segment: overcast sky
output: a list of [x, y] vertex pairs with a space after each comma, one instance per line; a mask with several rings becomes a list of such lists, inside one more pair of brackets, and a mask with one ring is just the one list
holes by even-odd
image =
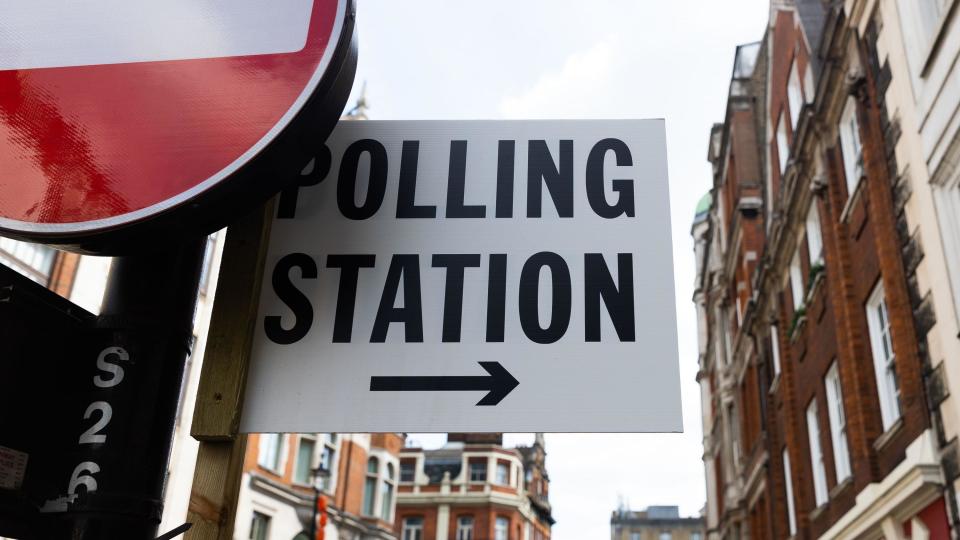
[[[363, 81], [367, 81], [370, 119], [445, 119], [666, 118], [681, 374], [685, 434], [660, 434], [547, 434], [547, 460], [555, 518], [554, 540], [609, 539], [609, 518], [621, 495], [634, 509], [652, 505], [679, 505], [683, 514], [697, 514], [705, 501], [699, 394], [695, 379], [697, 358], [695, 310], [691, 301], [694, 274], [690, 226], [696, 202], [710, 187], [710, 170], [706, 158], [710, 124], [722, 121], [735, 45], [760, 39], [767, 19], [768, 1], [756, 0], [595, 0], [587, 3], [568, 0], [487, 0], [474, 2], [429, 0], [358, 0], [359, 64], [353, 102]], [[442, 435], [412, 435], [428, 447], [443, 443]], [[530, 435], [506, 436], [507, 444], [530, 442]]]

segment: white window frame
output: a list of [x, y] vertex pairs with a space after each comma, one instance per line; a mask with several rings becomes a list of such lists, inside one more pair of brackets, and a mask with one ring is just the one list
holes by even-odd
[[816, 201], [817, 200], [813, 200], [808, 211], [805, 224], [809, 258], [812, 266], [818, 262], [822, 263], [823, 257], [823, 245], [821, 224], [819, 212]]
[[808, 60], [804, 75], [804, 87], [805, 103], [813, 103], [816, 91], [812, 73], [812, 68]]
[[868, 300], [866, 306], [871, 348], [874, 364], [876, 382], [881, 409], [882, 422], [884, 431], [889, 430], [901, 416], [899, 384], [897, 377], [895, 362], [896, 356], [893, 350], [889, 314], [885, 300], [884, 290], [882, 282], [878, 282]]
[[803, 276], [800, 254], [800, 248], [798, 246], [791, 261], [789, 270], [794, 313], [805, 307], [804, 306], [805, 301], [804, 292], [805, 286]]
[[795, 130], [799, 120], [800, 112], [804, 102], [803, 93], [798, 72], [797, 63], [796, 59], [794, 59], [791, 66], [787, 86], [787, 92], [789, 111], [791, 122], [791, 127]]
[[[487, 461], [472, 461], [468, 460], [467, 470], [468, 474], [468, 483], [484, 483], [488, 481], [489, 477], [489, 465]], [[473, 472], [475, 464], [483, 464], [481, 465], [477, 465], [478, 470], [483, 469], [483, 479], [474, 479]]]
[[423, 540], [424, 519], [420, 517], [408, 517], [403, 520], [401, 535], [401, 540]]
[[901, 24], [901, 33], [904, 43], [908, 66], [915, 86], [920, 82], [921, 74], [931, 52], [932, 45], [950, 7], [951, 0], [920, 0], [916, 2], [895, 2], [899, 12]]
[[[958, 169], [953, 176], [942, 184], [935, 186], [933, 193], [942, 236], [944, 254], [953, 296], [954, 313], [957, 320], [960, 321], [960, 169]], [[960, 331], [960, 327], [955, 330]]]
[[[376, 517], [379, 515], [378, 510], [380, 506], [380, 488], [382, 471], [385, 466], [385, 462], [379, 457], [374, 455], [368, 457], [364, 470], [363, 494], [361, 511], [363, 516], [372, 517]], [[371, 473], [370, 468], [371, 461], [376, 463], [376, 470]], [[370, 489], [370, 480], [373, 480], [372, 489]], [[368, 506], [368, 493], [370, 497]]]
[[330, 433], [323, 437], [323, 440], [320, 446], [316, 462], [318, 467], [323, 464], [330, 474], [322, 479], [322, 488], [324, 492], [331, 493], [335, 491], [335, 483], [338, 476], [338, 439], [336, 433]]
[[857, 106], [854, 97], [849, 95], [841, 115], [839, 130], [843, 163], [848, 196], [852, 198], [863, 174], [863, 155], [862, 140], [857, 115]]
[[378, 489], [378, 495], [380, 510], [378, 515], [384, 522], [392, 522], [396, 502], [397, 490], [396, 486], [397, 476], [397, 466], [391, 462], [385, 462]]
[[[297, 448], [294, 457], [294, 465], [292, 473], [293, 479], [293, 483], [300, 485], [310, 485], [313, 467], [313, 465], [316, 461], [318, 445], [318, 441], [316, 436], [308, 434], [300, 434], [297, 438]], [[304, 479], [297, 478], [301, 462], [300, 448], [305, 440], [313, 443], [313, 448], [308, 459], [307, 470], [307, 477]]]
[[[502, 486], [509, 486], [511, 474], [510, 469], [510, 465], [506, 463], [502, 463], [498, 461], [495, 464], [495, 483]], [[505, 478], [501, 478], [501, 472], [505, 472]]]
[[[270, 532], [272, 516], [264, 512], [258, 510], [254, 510], [251, 515], [250, 528], [248, 538], [252, 540], [259, 540], [259, 538], [270, 539]], [[257, 532], [257, 528], [256, 525], [258, 521], [263, 524], [263, 532], [262, 536], [255, 536]], [[264, 518], [261, 520], [257, 520], [259, 518]]]
[[791, 537], [795, 536], [797, 532], [797, 525], [795, 513], [795, 509], [794, 496], [792, 482], [791, 466], [788, 449], [785, 445], [782, 451], [782, 462], [785, 481], [785, 490], [787, 507], [789, 531]]
[[495, 519], [495, 533], [494, 540], [509, 540], [509, 534], [510, 522], [508, 518], [501, 516], [497, 516]]
[[815, 397], [807, 407], [806, 414], [807, 427], [811, 465], [813, 476], [814, 491], [816, 504], [818, 507], [827, 502], [828, 498], [824, 458], [820, 442], [820, 434], [819, 423], [817, 415], [818, 410]]
[[843, 399], [842, 386], [836, 361], [834, 361], [827, 373], [824, 382], [826, 393], [832, 447], [834, 459], [837, 485], [841, 483], [851, 475], [851, 469], [847, 436], [846, 423]]
[[471, 516], [460, 516], [457, 520], [457, 525], [456, 540], [474, 540], [473, 536], [475, 519]]
[[790, 147], [788, 135], [786, 131], [786, 126], [784, 122], [784, 113], [781, 111], [777, 121], [776, 136], [775, 136], [781, 177], [784, 175], [789, 158]]
[[781, 365], [780, 350], [778, 328], [777, 324], [770, 324], [770, 336], [772, 356], [772, 361], [774, 373], [774, 377], [779, 376], [781, 371]]
[[[263, 468], [282, 476], [285, 465], [286, 457], [286, 434], [276, 433], [263, 433], [259, 435], [258, 446], [258, 465]], [[272, 457], [268, 446], [264, 444], [267, 439], [277, 441], [275, 453]]]

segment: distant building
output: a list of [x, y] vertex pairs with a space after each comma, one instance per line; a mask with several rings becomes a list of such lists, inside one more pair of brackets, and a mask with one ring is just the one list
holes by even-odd
[[450, 434], [446, 446], [435, 450], [404, 448], [400, 454], [400, 471], [395, 530], [401, 540], [549, 540], [551, 527], [554, 523], [548, 498], [549, 479], [545, 467], [545, 445], [542, 435], [538, 434], [532, 447], [503, 448], [501, 434]]
[[678, 506], [651, 506], [643, 510], [635, 511], [627, 509], [619, 509], [613, 512], [611, 519], [611, 540], [702, 540], [704, 536], [705, 523], [703, 517], [680, 517]]

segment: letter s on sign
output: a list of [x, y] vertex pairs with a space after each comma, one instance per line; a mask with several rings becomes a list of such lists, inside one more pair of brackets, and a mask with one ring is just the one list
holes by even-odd
[[129, 361], [129, 355], [126, 350], [121, 347], [106, 347], [100, 354], [97, 359], [97, 368], [109, 375], [109, 378], [104, 378], [103, 374], [96, 375], [93, 379], [94, 385], [99, 388], [109, 388], [117, 385], [123, 380], [124, 374], [123, 368], [117, 364], [108, 361], [108, 357], [114, 356], [120, 361]]

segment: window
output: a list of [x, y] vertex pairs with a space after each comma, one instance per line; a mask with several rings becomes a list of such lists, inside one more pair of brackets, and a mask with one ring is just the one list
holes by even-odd
[[804, 288], [803, 275], [801, 267], [799, 245], [796, 252], [795, 252], [789, 268], [793, 304], [793, 308], [795, 312], [804, 307]]
[[381, 485], [381, 508], [380, 517], [387, 522], [391, 521], [395, 476], [394, 464], [388, 463], [386, 466], [386, 475]]
[[415, 474], [416, 462], [412, 460], [402, 460], [400, 463], [400, 482], [415, 482]]
[[852, 96], [847, 99], [840, 121], [840, 139], [848, 196], [852, 197], [863, 173], [863, 160], [860, 133], [856, 113], [856, 102]]
[[0, 263], [8, 266], [34, 281], [43, 285], [48, 284], [56, 253], [54, 249], [43, 245], [18, 241], [0, 237]]
[[835, 361], [825, 377], [825, 383], [831, 438], [836, 474], [836, 480], [838, 484], [851, 475], [846, 429], [845, 416], [843, 405], [843, 397], [837, 364]]
[[787, 94], [791, 120], [791, 125], [795, 130], [799, 117], [801, 108], [803, 104], [803, 99], [798, 72], [797, 62], [794, 60], [791, 67], [789, 77], [787, 88]]
[[774, 376], [779, 375], [781, 369], [780, 352], [779, 342], [778, 327], [773, 323], [770, 327], [770, 335], [773, 370]]
[[791, 537], [797, 534], [797, 527], [795, 514], [794, 501], [790, 461], [787, 447], [785, 446], [782, 452], [782, 459], [783, 471], [785, 482], [785, 491], [788, 519], [789, 532]]
[[217, 233], [212, 234], [207, 236], [205, 245], [204, 256], [199, 284], [199, 293], [203, 295], [207, 294], [209, 285], [211, 270], [212, 270]]
[[639, 533], [631, 533], [630, 538], [630, 540], [641, 540], [641, 534]]
[[809, 256], [812, 265], [818, 262], [822, 261], [823, 251], [822, 235], [818, 208], [815, 199], [811, 204], [806, 219], [806, 233]]
[[672, 540], [672, 536], [671, 532], [667, 531], [661, 531], [658, 537], [658, 540]]
[[878, 283], [867, 302], [867, 313], [872, 353], [874, 362], [876, 381], [884, 431], [888, 430], [900, 418], [900, 394], [898, 380], [895, 368], [895, 357], [891, 339], [889, 315], [885, 301], [882, 283]]
[[527, 469], [525, 472], [525, 488], [529, 490], [533, 481], [533, 473], [532, 469]]
[[412, 517], [403, 519], [401, 538], [401, 540], [423, 540], [423, 518], [417, 517]]
[[817, 415], [817, 408], [815, 399], [813, 399], [807, 409], [806, 414], [807, 426], [811, 464], [813, 472], [814, 492], [817, 506], [824, 504], [828, 499], [823, 455], [820, 443], [820, 433]]
[[690, 540], [702, 540], [702, 536], [700, 532], [692, 532], [690, 536]]
[[503, 517], [497, 517], [495, 523], [495, 535], [494, 540], [508, 540], [509, 522], [507, 518]]
[[251, 540], [265, 540], [268, 538], [270, 518], [266, 515], [259, 512], [254, 511], [252, 517], [249, 538]]
[[485, 460], [483, 461], [469, 461], [469, 482], [485, 482], [487, 474], [487, 464]]
[[363, 513], [368, 516], [375, 516], [376, 491], [379, 469], [379, 461], [374, 456], [368, 459], [364, 489], [363, 508]]
[[281, 472], [283, 438], [284, 434], [274, 433], [266, 433], [259, 436], [259, 448], [258, 463], [260, 466], [277, 473]]
[[318, 467], [328, 471], [328, 475], [322, 478], [322, 484], [321, 486], [324, 491], [330, 491], [333, 487], [333, 480], [337, 463], [336, 460], [336, 434], [328, 434], [325, 438], [321, 450]]
[[302, 484], [308, 484], [311, 482], [313, 457], [316, 445], [316, 440], [312, 437], [305, 435], [300, 435], [293, 481]]
[[904, 43], [908, 58], [908, 63], [914, 77], [919, 78], [929, 55], [931, 47], [951, 0], [916, 0], [908, 2], [896, 2], [897, 6], [901, 11]]
[[815, 91], [812, 70], [810, 63], [808, 61], [807, 68], [804, 74], [804, 87], [805, 99], [806, 103], [813, 103], [815, 95]]
[[782, 111], [778, 119], [778, 124], [776, 136], [777, 150], [780, 169], [779, 168], [781, 176], [785, 171], [789, 155], [789, 142]]
[[496, 468], [496, 483], [500, 485], [509, 485], [510, 483], [509, 465], [505, 463], [499, 463], [498, 461]]
[[473, 540], [473, 532], [474, 520], [472, 516], [460, 516], [458, 520], [456, 536], [456, 540]]

